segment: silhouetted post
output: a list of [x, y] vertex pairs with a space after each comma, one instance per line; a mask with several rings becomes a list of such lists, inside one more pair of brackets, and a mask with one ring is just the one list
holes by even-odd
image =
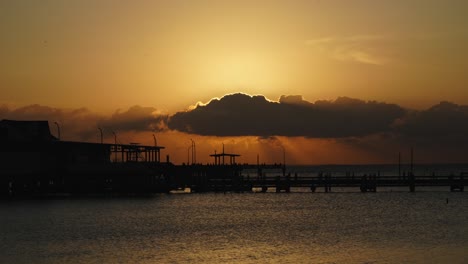
[[398, 157], [398, 170], [399, 174], [398, 174], [400, 178], [401, 176], [401, 152], [399, 152]]
[[259, 154], [257, 154], [257, 173], [258, 179], [263, 179], [262, 174], [262, 170], [260, 166], [259, 158]]
[[283, 169], [282, 167], [283, 173], [283, 177], [285, 176], [286, 166], [286, 154], [284, 146], [281, 145], [281, 147], [283, 151]]
[[57, 127], [58, 135], [58, 140], [62, 139], [61, 138], [60, 126], [59, 126], [58, 122], [54, 122], [54, 123]]
[[[117, 162], [117, 136], [115, 132], [113, 130], [112, 133], [114, 136], [114, 162]], [[122, 157], [122, 163], [123, 161], [123, 155]]]
[[114, 136], [114, 144], [117, 145], [117, 136], [115, 132], [113, 130], [112, 132]]
[[[161, 161], [161, 154], [160, 149], [157, 149], [152, 151], [153, 152], [153, 156], [154, 156], [152, 161], [154, 161], [158, 163], [162, 162]], [[157, 147], [158, 145], [158, 140], [157, 140], [155, 135], [153, 133], [154, 146]]]
[[103, 144], [103, 132], [101, 128], [99, 126], [98, 129], [100, 132], [100, 143]]
[[[152, 150], [151, 153], [151, 162], [158, 162], [159, 164], [160, 160], [160, 154], [159, 150], [155, 149], [157, 150]], [[152, 134], [154, 142], [154, 146], [157, 147], [157, 140], [155, 136], [155, 134]]]
[[452, 193], [454, 190], [454, 176], [452, 172], [448, 177], [449, 180], [450, 190]]
[[409, 178], [410, 184], [410, 192], [414, 192], [415, 190], [415, 179], [413, 169], [413, 161], [414, 163], [413, 156], [413, 149], [411, 146], [411, 155], [410, 172]]
[[192, 163], [193, 165], [196, 161], [195, 154], [196, 156], [195, 152], [196, 154], [195, 149], [195, 143], [193, 139], [190, 139], [192, 143]]
[[286, 177], [286, 183], [285, 190], [288, 194], [290, 192], [291, 182], [290, 178], [290, 174], [289, 173]]
[[190, 151], [192, 147], [192, 144], [189, 148], [188, 146], [187, 153], [187, 165], [191, 164], [190, 163]]
[[361, 178], [361, 183], [360, 188], [361, 192], [367, 192], [367, 176], [365, 173]]
[[413, 147], [411, 147], [411, 159], [410, 170], [413, 176]]
[[276, 188], [276, 192], [279, 193], [281, 190], [281, 185], [280, 176], [276, 176], [275, 179]]
[[326, 175], [325, 173], [324, 181], [325, 179], [324, 184], [325, 192], [329, 192], [328, 179], [329, 178], [327, 173]]
[[460, 176], [460, 191], [463, 192], [464, 190], [464, 179], [463, 172]]

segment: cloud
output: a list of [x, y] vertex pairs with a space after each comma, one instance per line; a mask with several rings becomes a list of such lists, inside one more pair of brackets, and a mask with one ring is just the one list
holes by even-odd
[[365, 51], [356, 50], [348, 49], [339, 49], [335, 51], [334, 55], [335, 59], [343, 61], [354, 61], [366, 64], [378, 65], [382, 65], [384, 62], [384, 60], [373, 55]]
[[197, 142], [197, 148], [207, 155], [215, 149], [219, 150], [222, 143], [226, 143], [226, 136], [239, 137], [226, 144], [227, 150], [242, 154], [246, 161], [254, 161], [258, 152], [263, 160], [282, 161], [282, 146], [286, 151], [288, 160], [301, 163], [340, 162], [397, 162], [398, 152], [402, 152], [405, 161], [408, 161], [410, 147], [414, 148], [416, 162], [466, 162], [466, 150], [468, 146], [468, 106], [447, 102], [442, 102], [424, 110], [407, 110], [397, 105], [342, 97], [332, 101], [323, 101], [308, 102], [299, 95], [283, 95], [276, 101], [269, 100], [262, 95], [231, 94], [200, 105], [190, 111], [180, 112], [170, 116], [162, 115], [153, 107], [133, 106], [126, 110], [118, 110], [110, 115], [98, 114], [85, 108], [71, 109], [64, 109], [35, 105], [13, 108], [4, 105], [0, 107], [0, 119], [29, 120], [48, 120], [53, 136], [57, 132], [54, 122], [60, 123], [62, 139], [92, 142], [99, 142], [98, 126], [103, 129], [105, 142], [113, 142], [112, 130], [116, 132], [121, 143], [138, 142], [153, 144], [152, 133], [156, 134], [159, 143], [166, 146], [182, 162], [186, 162], [187, 146], [193, 137]]
[[157, 113], [157, 109], [152, 107], [132, 106], [126, 111], [122, 112], [118, 110], [109, 118], [105, 118], [99, 122], [99, 126], [111, 128], [115, 130], [132, 131], [159, 131], [164, 129], [167, 117]]
[[442, 102], [427, 109], [419, 111], [408, 111], [405, 116], [396, 120], [393, 125], [391, 131], [360, 137], [354, 137], [337, 139], [341, 144], [346, 145], [355, 150], [362, 150], [368, 153], [372, 153], [376, 157], [380, 156], [383, 160], [387, 160], [397, 162], [397, 156], [400, 151], [404, 157], [404, 162], [409, 162], [410, 148], [414, 148], [416, 163], [451, 163], [455, 162], [462, 163], [467, 163], [466, 150], [468, 147], [468, 106], [459, 105], [448, 102]]
[[426, 110], [412, 112], [396, 123], [395, 131], [402, 135], [409, 137], [428, 138], [443, 138], [445, 139], [466, 138], [468, 134], [468, 106], [463, 106], [448, 102], [442, 102]]
[[0, 119], [27, 120], [45, 120], [49, 121], [49, 125], [53, 134], [56, 134], [56, 130], [54, 122], [57, 122], [60, 126], [62, 138], [69, 140], [85, 140], [90, 138], [90, 136], [96, 134], [91, 132], [91, 128], [94, 124], [93, 131], [96, 129], [95, 124], [101, 117], [99, 114], [93, 113], [86, 108], [72, 109], [62, 109], [34, 104], [16, 108], [12, 108], [4, 107], [0, 112]]
[[372, 65], [385, 65], [389, 60], [383, 53], [380, 43], [387, 41], [389, 37], [381, 35], [353, 35], [355, 36], [341, 37], [329, 37], [310, 39], [305, 41], [306, 45], [315, 47], [316, 48], [331, 58], [340, 61], [348, 61]]
[[283, 144], [281, 140], [276, 136], [261, 136], [257, 138], [257, 142], [259, 143], [268, 145], [272, 146], [283, 147]]
[[25, 120], [45, 120], [49, 121], [49, 125], [52, 133], [55, 134], [56, 130], [54, 122], [58, 123], [60, 127], [62, 139], [67, 140], [90, 141], [96, 141], [98, 134], [98, 126], [104, 130], [105, 135], [110, 136], [110, 131], [116, 131], [120, 132], [135, 131], [139, 132], [161, 130], [165, 129], [165, 116], [156, 114], [156, 109], [151, 107], [134, 106], [123, 112], [118, 110], [112, 116], [107, 116], [93, 112], [85, 108], [71, 109], [64, 109], [34, 104], [17, 108], [11, 108], [4, 106], [0, 106], [0, 119]]
[[[448, 102], [442, 102], [424, 110], [412, 110], [404, 109], [398, 105], [341, 97], [333, 101], [317, 101], [313, 103], [306, 101], [299, 95], [281, 96], [277, 102], [268, 100], [262, 96], [250, 96], [243, 94], [234, 94], [213, 100], [190, 111], [177, 113], [169, 119], [168, 127], [183, 132], [202, 135], [221, 136], [245, 136], [252, 135], [257, 137], [258, 144], [268, 150], [261, 155], [267, 156], [272, 147], [278, 147], [286, 141], [290, 141], [290, 145], [285, 145], [289, 154], [298, 148], [296, 158], [306, 153], [316, 161], [324, 159], [328, 162], [338, 160], [345, 162], [398, 162], [398, 153], [402, 152], [403, 162], [409, 162], [409, 148], [414, 147], [416, 163], [466, 162], [466, 150], [468, 146], [468, 106], [460, 105]], [[311, 146], [322, 154], [320, 155], [307, 148]], [[275, 151], [277, 159], [280, 152]], [[298, 145], [291, 142], [303, 142]], [[326, 153], [330, 156], [322, 157]]]
[[177, 113], [169, 119], [168, 127], [179, 131], [203, 135], [224, 136], [260, 136], [264, 137], [275, 136], [298, 136], [322, 138], [361, 136], [390, 130], [394, 120], [403, 116], [407, 112], [397, 105], [383, 103], [362, 101], [345, 97], [341, 97], [334, 101], [319, 101], [312, 103], [303, 100], [297, 96], [282, 96], [279, 102], [272, 102], [261, 96], [251, 96], [243, 94], [230, 94], [218, 100], [213, 100], [206, 105], [198, 107], [190, 111]]
[[[57, 131], [54, 122], [60, 123], [62, 140], [99, 142], [98, 126], [103, 129], [105, 142], [113, 142], [112, 130], [116, 132], [120, 142], [142, 142], [153, 145], [151, 134], [157, 132], [158, 142], [177, 152], [181, 152], [181, 162], [186, 160], [186, 146], [191, 138], [195, 138], [201, 149], [204, 142], [207, 153], [217, 148], [225, 141], [227, 136], [248, 138], [241, 147], [237, 143], [235, 151], [250, 153], [249, 146], [258, 150], [263, 158], [281, 159], [281, 145], [285, 148], [289, 158], [294, 157], [301, 162], [313, 162], [308, 160], [327, 162], [335, 161], [339, 155], [344, 162], [349, 155], [360, 155], [349, 160], [384, 162], [396, 162], [398, 154], [401, 150], [407, 161], [410, 146], [415, 148], [417, 162], [465, 162], [468, 145], [468, 106], [446, 102], [442, 102], [424, 110], [409, 110], [393, 104], [340, 97], [332, 101], [323, 101], [308, 102], [299, 95], [283, 95], [276, 101], [269, 100], [262, 95], [231, 94], [199, 105], [193, 110], [177, 113], [171, 116], [162, 115], [153, 107], [133, 106], [126, 110], [118, 110], [110, 115], [98, 114], [85, 108], [71, 109], [62, 109], [39, 105], [30, 105], [18, 108], [0, 107], [0, 119], [29, 120], [48, 120], [52, 134], [56, 135]], [[184, 136], [187, 142], [180, 143]], [[255, 154], [249, 158], [255, 160]]]

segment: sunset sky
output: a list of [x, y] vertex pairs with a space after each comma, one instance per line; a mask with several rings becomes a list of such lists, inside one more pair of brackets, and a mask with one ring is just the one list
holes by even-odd
[[[56, 120], [63, 125], [64, 139], [96, 141], [97, 126], [103, 126], [110, 141], [109, 130], [119, 130], [121, 142], [137, 140], [148, 144], [152, 142], [151, 134], [155, 133], [175, 162], [185, 162], [190, 138], [197, 139], [200, 153], [197, 157], [206, 157], [224, 142], [228, 150], [244, 154], [243, 162], [253, 162], [258, 152], [268, 161], [281, 161], [281, 148], [285, 147], [291, 163], [392, 163], [399, 150], [407, 152], [410, 145], [420, 146], [420, 162], [468, 162], [468, 155], [461, 155], [467, 146], [468, 96], [468, 1], [408, 0], [378, 1], [373, 0], [205, 1], [151, 1], [87, 0], [73, 1], [51, 0], [7, 0], [0, 2], [0, 118]], [[223, 99], [220, 106], [208, 105], [202, 110], [182, 113], [200, 102], [207, 104], [212, 99], [235, 93], [266, 96], [265, 102], [254, 97], [228, 97], [254, 111], [278, 111], [279, 121], [273, 120], [264, 127], [288, 126], [293, 133], [286, 130], [237, 130], [233, 134], [203, 126], [211, 111], [238, 112]], [[270, 101], [278, 102], [281, 95], [302, 95], [302, 101], [296, 97], [288, 97], [293, 105], [306, 104], [304, 110], [287, 108], [285, 102], [268, 105]], [[361, 120], [375, 112], [376, 107], [386, 113], [385, 117], [373, 119], [358, 125], [370, 129], [345, 129], [358, 126], [352, 119]], [[331, 113], [348, 113], [357, 107], [356, 116], [333, 121], [339, 114], [324, 118]], [[320, 129], [326, 126], [349, 132], [342, 134]], [[303, 115], [304, 120], [286, 124], [280, 122]], [[317, 104], [318, 99], [333, 102], [331, 106]], [[390, 106], [375, 106], [367, 101], [376, 101]], [[308, 109], [315, 109], [324, 115], [310, 114]], [[246, 126], [240, 120], [234, 127]], [[314, 122], [314, 127], [300, 125]], [[222, 118], [234, 118], [230, 113]], [[381, 126], [369, 126], [381, 121]]]

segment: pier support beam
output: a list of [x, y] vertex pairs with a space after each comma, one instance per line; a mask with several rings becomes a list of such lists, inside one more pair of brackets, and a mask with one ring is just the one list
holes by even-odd
[[361, 179], [361, 184], [360, 188], [361, 192], [376, 192], [377, 186], [377, 176], [375, 175], [368, 175], [370, 176], [364, 175]]
[[458, 178], [460, 179], [455, 179], [454, 175], [453, 174], [449, 176], [450, 191], [453, 192], [463, 192], [464, 190], [464, 179], [463, 174]]
[[409, 191], [411, 192], [415, 192], [415, 178], [413, 173], [411, 171], [408, 176], [409, 186]]

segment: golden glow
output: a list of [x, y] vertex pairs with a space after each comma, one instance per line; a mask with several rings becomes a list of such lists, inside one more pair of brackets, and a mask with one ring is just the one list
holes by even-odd
[[300, 94], [309, 99], [330, 99], [342, 96], [399, 103], [409, 106], [428, 106], [444, 99], [461, 103], [468, 102], [466, 90], [468, 79], [463, 70], [468, 68], [466, 17], [468, 1], [450, 1], [420, 0], [408, 2], [344, 1], [184, 1], [77, 1], [72, 3], [50, 0], [26, 4], [16, 1], [1, 1], [0, 8], [1, 23], [0, 78], [2, 93], [1, 103], [29, 104], [34, 103], [62, 107], [81, 107], [109, 111], [137, 104], [153, 106], [172, 112], [198, 101], [229, 93], [241, 91], [252, 94], [264, 94], [271, 98], [277, 98], [283, 94]]
[[[18, 106], [37, 104], [70, 109], [85, 108], [107, 114], [136, 105], [155, 107], [159, 113], [172, 114], [198, 102], [207, 102], [212, 98], [231, 93], [263, 94], [268, 98], [278, 98], [282, 95], [301, 95], [310, 101], [335, 99], [340, 96], [395, 103], [405, 107], [420, 108], [431, 106], [442, 100], [452, 101], [459, 104], [468, 104], [468, 60], [467, 1], [416, 0], [412, 1], [377, 1], [373, 0], [345, 1], [262, 0], [214, 1], [208, 0], [186, 1], [115, 1], [107, 0], [97, 1], [23, 0], [25, 1], [0, 1], [0, 108], [3, 104]], [[390, 158], [372, 156], [365, 150], [351, 149], [340, 141], [297, 138], [281, 138], [281, 142], [296, 163], [361, 162], [357, 157], [376, 162], [387, 162]], [[246, 162], [255, 161], [257, 152], [269, 162], [281, 161], [281, 153], [278, 149], [255, 138], [233, 138], [236, 152], [247, 153]], [[189, 136], [171, 131], [160, 135], [176, 159], [183, 162], [186, 149], [182, 139]], [[207, 155], [227, 139], [200, 137], [200, 151]], [[152, 136], [128, 133], [126, 142], [139, 139], [151, 142]], [[298, 148], [306, 154], [300, 155]]]
[[271, 72], [271, 66], [263, 59], [253, 54], [238, 55], [234, 54], [230, 56], [222, 57], [215, 60], [206, 62], [203, 69], [201, 78], [205, 78], [210, 87], [220, 87], [224, 86], [239, 87], [265, 87], [273, 84], [270, 82], [271, 76], [275, 75]]
[[[394, 149], [385, 148], [385, 151], [375, 152], [350, 146], [333, 139], [313, 139], [301, 137], [278, 137], [273, 140], [266, 140], [256, 137], [220, 137], [189, 135], [184, 133], [169, 131], [167, 132], [157, 133], [158, 143], [167, 147], [162, 153], [164, 156], [169, 155], [171, 161], [177, 164], [181, 164], [187, 162], [187, 150], [191, 145], [191, 138], [196, 142], [197, 156], [197, 162], [204, 163], [212, 163], [215, 161], [208, 156], [214, 152], [221, 153], [223, 144], [227, 153], [234, 153], [242, 155], [236, 161], [240, 163], [248, 163], [255, 164], [258, 154], [261, 163], [283, 163], [283, 147], [284, 147], [286, 159], [286, 164], [293, 165], [322, 164], [367, 164], [371, 163], [380, 164], [394, 164], [395, 160], [394, 153], [397, 153], [399, 146], [393, 146]], [[153, 145], [152, 133], [147, 132], [137, 133], [131, 133], [119, 133], [119, 139], [123, 142], [138, 142], [142, 144]], [[113, 142], [113, 137], [110, 136], [105, 139], [106, 142]]]

